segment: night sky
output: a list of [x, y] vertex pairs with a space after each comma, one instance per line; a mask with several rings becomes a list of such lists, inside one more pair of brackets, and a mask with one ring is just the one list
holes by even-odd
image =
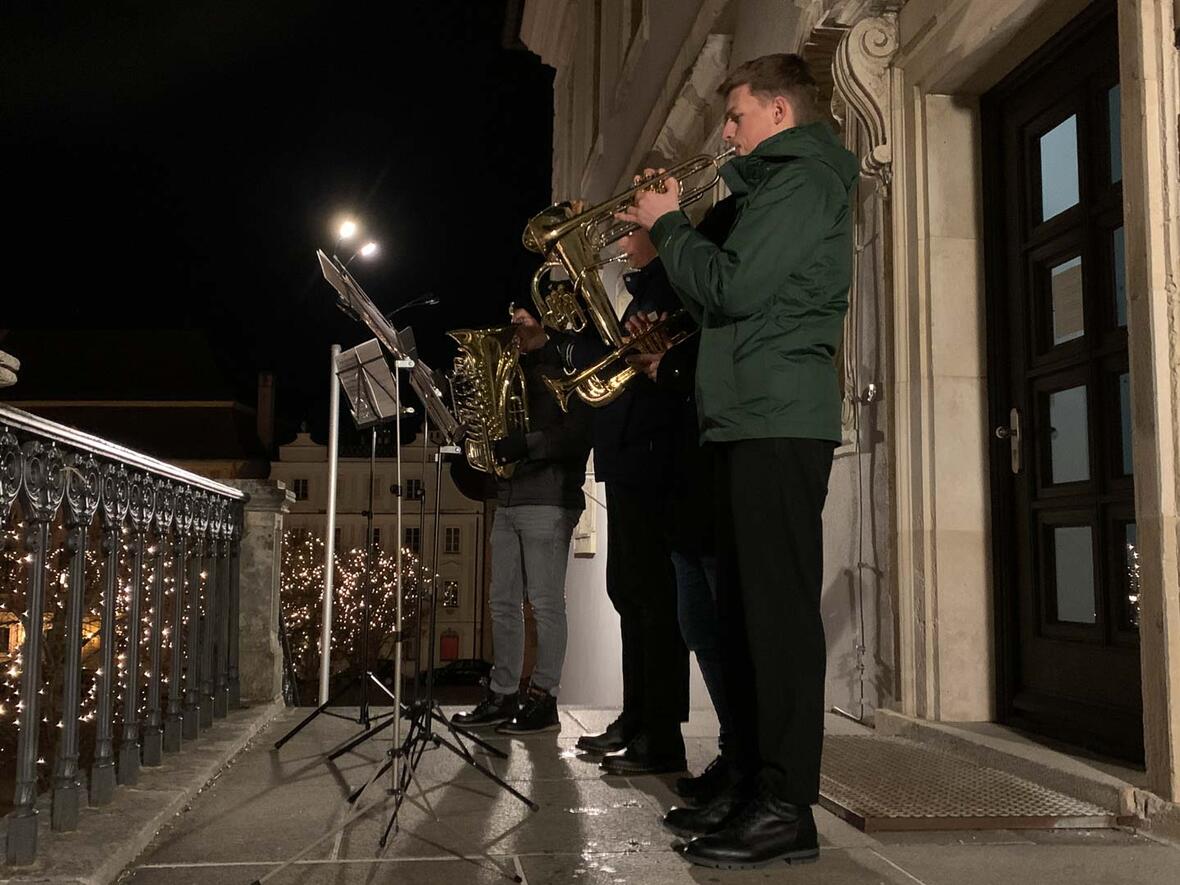
[[[17, 351], [22, 333], [32, 329], [75, 330], [181, 329], [202, 333], [241, 400], [252, 405], [257, 371], [275, 371], [282, 442], [306, 418], [317, 432], [326, 424], [328, 347], [335, 341], [348, 348], [372, 335], [337, 309], [333, 294], [318, 272], [314, 250], [332, 246], [334, 223], [350, 212], [382, 246], [378, 260], [351, 267], [374, 300], [386, 310], [430, 290], [443, 304], [399, 315], [415, 327], [420, 349], [435, 368], [448, 367], [452, 351], [444, 329], [505, 322], [508, 302], [528, 300], [527, 281], [539, 259], [519, 246], [525, 220], [548, 203], [551, 154], [552, 72], [523, 47], [505, 48], [506, 6], [511, 40], [515, 3], [491, 0], [380, 3], [308, 2], [164, 3], [96, 3], [0, 12], [0, 135], [7, 271], [0, 286], [0, 327], [11, 331], [0, 348], [17, 352], [25, 365], [9, 399], [33, 376], [38, 394], [72, 395], [71, 380], [40, 365], [49, 355]], [[127, 374], [153, 372], [132, 348], [116, 347], [94, 372], [112, 377], [111, 398], [125, 395]]]

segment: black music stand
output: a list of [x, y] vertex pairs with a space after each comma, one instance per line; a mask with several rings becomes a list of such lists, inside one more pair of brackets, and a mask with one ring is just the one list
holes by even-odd
[[[349, 401], [353, 420], [358, 430], [368, 429], [370, 435], [368, 508], [366, 512], [366, 555], [361, 604], [362, 616], [359, 663], [348, 682], [274, 744], [276, 751], [321, 714], [355, 722], [364, 729], [359, 739], [349, 738], [345, 746], [329, 752], [328, 759], [334, 759], [371, 735], [373, 723], [394, 719], [400, 706], [400, 697], [386, 687], [370, 668], [370, 617], [375, 551], [375, 541], [373, 528], [374, 484], [377, 426], [394, 421], [400, 434], [400, 390], [397, 379], [391, 372], [378, 339], [372, 339], [336, 356], [336, 376]], [[357, 716], [352, 716], [330, 710], [341, 698], [358, 685], [360, 692]], [[374, 717], [370, 711], [370, 690], [373, 685], [391, 701], [393, 710]], [[401, 653], [400, 628], [395, 635], [397, 654]]]

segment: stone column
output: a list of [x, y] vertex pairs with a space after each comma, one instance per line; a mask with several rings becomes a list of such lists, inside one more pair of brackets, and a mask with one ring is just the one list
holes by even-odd
[[295, 497], [282, 482], [270, 480], [226, 480], [227, 484], [237, 487], [249, 496], [244, 506], [244, 519], [240, 555], [239, 662], [242, 704], [269, 702], [281, 695], [283, 659], [278, 636], [280, 578], [283, 519]]
[[1171, 802], [1180, 800], [1180, 276], [1176, 270], [1180, 249], [1180, 133], [1176, 122], [1180, 112], [1180, 57], [1174, 45], [1174, 3], [1164, 0], [1119, 0], [1119, 17], [1126, 254], [1135, 489], [1141, 612], [1140, 623], [1145, 752], [1149, 789]]

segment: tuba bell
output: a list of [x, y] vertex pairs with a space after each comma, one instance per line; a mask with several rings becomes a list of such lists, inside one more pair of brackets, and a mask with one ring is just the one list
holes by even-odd
[[460, 347], [454, 361], [451, 381], [456, 415], [466, 432], [463, 444], [466, 459], [472, 468], [506, 480], [512, 476], [514, 464], [497, 465], [494, 455], [494, 443], [515, 433], [528, 431], [527, 389], [524, 373], [519, 363], [520, 352], [513, 325], [499, 327], [451, 330], [447, 333]]

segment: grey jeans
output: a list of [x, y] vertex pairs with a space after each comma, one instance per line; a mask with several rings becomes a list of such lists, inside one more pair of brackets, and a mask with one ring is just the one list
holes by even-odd
[[500, 694], [516, 693], [520, 684], [525, 638], [523, 603], [525, 597], [532, 603], [537, 631], [537, 656], [531, 684], [556, 696], [566, 649], [567, 631], [564, 587], [570, 540], [580, 514], [577, 510], [551, 505], [518, 505], [495, 510], [491, 535], [492, 557], [492, 576], [490, 596], [494, 649], [494, 667], [491, 677], [491, 689]]

